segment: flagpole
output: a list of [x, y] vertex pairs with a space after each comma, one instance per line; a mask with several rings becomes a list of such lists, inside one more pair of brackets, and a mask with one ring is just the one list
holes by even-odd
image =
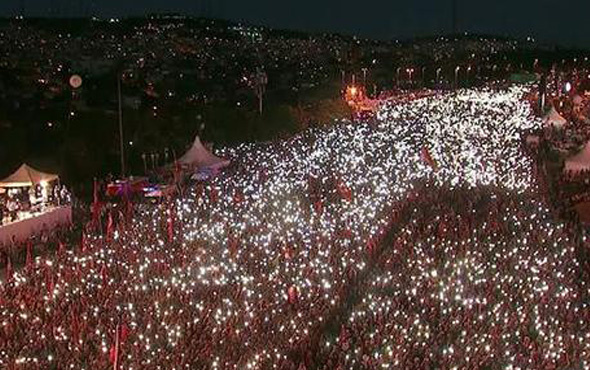
[[119, 352], [120, 341], [119, 336], [119, 327], [120, 325], [118, 321], [116, 328], [115, 339], [115, 358], [113, 362], [113, 370], [118, 370]]
[[118, 98], [118, 109], [119, 127], [120, 149], [121, 171], [121, 177], [125, 179], [126, 167], [125, 169], [124, 150], [123, 125], [122, 104], [121, 81], [121, 75], [117, 75]]

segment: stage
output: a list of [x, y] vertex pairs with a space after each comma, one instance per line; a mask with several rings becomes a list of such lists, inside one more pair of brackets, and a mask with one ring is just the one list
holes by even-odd
[[6, 244], [10, 244], [14, 235], [17, 242], [25, 240], [31, 236], [39, 233], [44, 229], [50, 231], [57, 226], [66, 225], [70, 223], [72, 218], [72, 213], [70, 205], [65, 207], [59, 207], [51, 208], [40, 214], [34, 214], [27, 218], [0, 226], [0, 245]]

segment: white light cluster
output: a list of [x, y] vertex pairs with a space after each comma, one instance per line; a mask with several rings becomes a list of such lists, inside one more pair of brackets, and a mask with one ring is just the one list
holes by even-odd
[[[492, 355], [511, 358], [517, 351], [490, 341], [489, 332], [522, 302], [538, 308], [529, 312], [530, 324], [541, 342], [552, 346], [548, 353], [561, 357], [570, 334], [554, 310], [537, 304], [546, 296], [550, 305], [565, 303], [574, 311], [578, 297], [569, 283], [575, 262], [565, 230], [553, 226], [537, 200], [498, 211], [511, 232], [487, 235], [477, 231], [480, 225], [470, 224], [461, 238], [424, 238], [419, 225], [438, 223], [416, 209], [405, 222], [398, 215], [428, 200], [437, 203], [431, 195], [459, 187], [475, 190], [490, 187], [500, 192], [495, 201], [533, 194], [537, 190], [531, 174], [532, 162], [520, 152], [520, 131], [539, 125], [521, 99], [522, 87], [503, 91], [469, 90], [383, 107], [377, 125], [340, 123], [331, 128], [311, 130], [285, 141], [225, 148], [219, 154], [232, 159], [232, 168], [209, 183], [197, 185], [172, 205], [137, 205], [133, 222], [111, 241], [97, 235], [87, 237], [88, 253], [72, 252], [50, 265], [38, 259], [33, 273], [17, 273], [14, 286], [1, 285], [3, 299], [0, 306], [0, 365], [35, 363], [44, 369], [51, 362], [70, 368], [106, 368], [114, 344], [116, 323], [124, 323], [126, 335], [120, 350], [122, 368], [136, 369], [191, 368], [236, 369], [288, 368], [294, 352], [307, 347], [324, 331], [326, 322], [346, 303], [347, 291], [369, 267], [370, 282], [364, 301], [355, 307], [349, 322], [364, 322], [370, 337], [373, 312], [386, 309], [390, 335], [408, 337], [396, 344], [383, 337], [368, 341], [371, 360], [396, 368], [394, 355], [433, 345], [439, 330], [419, 306], [427, 303], [437, 307], [439, 317], [452, 317], [450, 328], [459, 328], [464, 310], [478, 307], [485, 327], [458, 333], [436, 350], [453, 365], [464, 351], [462, 339], [474, 333], [471, 346], [481, 352], [481, 343], [488, 343]], [[378, 261], [379, 275], [373, 270], [375, 247], [391, 226], [402, 226], [403, 241], [387, 248]], [[369, 360], [352, 346], [341, 353], [346, 364]], [[176, 214], [175, 241], [168, 243], [167, 222], [171, 206]], [[440, 167], [436, 172], [422, 161], [419, 153], [426, 146]], [[399, 248], [413, 253], [398, 266], [389, 263]], [[493, 286], [503, 298], [494, 300], [478, 291], [479, 286]], [[450, 217], [451, 209], [442, 205], [430, 214], [434, 217]], [[399, 296], [407, 300], [409, 307], [393, 307]], [[340, 361], [340, 354], [334, 349], [325, 358]], [[558, 275], [554, 281], [543, 275], [549, 268]], [[539, 234], [547, 244], [535, 249]], [[431, 255], [433, 245], [445, 255]], [[360, 341], [366, 335], [351, 329]], [[521, 338], [515, 333], [506, 342]], [[457, 224], [450, 218], [448, 228]]]

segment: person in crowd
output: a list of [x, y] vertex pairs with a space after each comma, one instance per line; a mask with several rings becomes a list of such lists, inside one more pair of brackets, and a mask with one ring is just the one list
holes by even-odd
[[0, 366], [8, 368], [35, 368], [248, 369], [426, 369], [545, 368], [563, 369], [588, 367], [590, 339], [585, 303], [589, 294], [582, 284], [590, 270], [578, 256], [584, 253], [584, 238], [576, 238], [574, 225], [555, 220], [547, 201], [548, 192], [536, 163], [523, 152], [520, 132], [540, 125], [521, 98], [526, 90], [519, 88], [504, 90], [484, 89], [386, 104], [374, 125], [358, 123], [311, 130], [284, 141], [225, 148], [217, 154], [233, 160], [229, 169], [207, 181], [194, 183], [181, 195], [155, 204], [99, 205], [88, 227], [71, 239], [40, 239], [39, 246], [57, 240], [53, 255], [38, 256], [37, 240], [14, 252], [15, 265], [24, 260], [24, 268], [12, 269], [12, 258], [7, 258], [6, 278], [0, 288]]

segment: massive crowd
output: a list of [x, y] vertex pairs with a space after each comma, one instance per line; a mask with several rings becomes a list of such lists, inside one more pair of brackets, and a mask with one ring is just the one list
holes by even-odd
[[8, 368], [53, 368], [92, 369], [112, 366], [131, 369], [206, 368], [214, 369], [405, 368], [495, 368], [586, 367], [589, 334], [585, 326], [585, 280], [575, 279], [580, 270], [575, 239], [569, 226], [554, 221], [544, 202], [533, 160], [523, 153], [520, 133], [542, 125], [522, 99], [526, 89], [517, 87], [504, 90], [464, 90], [401, 103], [387, 102], [373, 123], [341, 122], [330, 128], [309, 130], [289, 140], [224, 148], [216, 154], [233, 160], [230, 168], [218, 177], [190, 188], [182, 197], [158, 204], [109, 211], [104, 232], [86, 232], [77, 246], [52, 258], [39, 258], [18, 273], [10, 270], [0, 288], [0, 366]]
[[343, 320], [342, 328], [325, 336], [321, 356], [326, 369], [373, 368], [404, 369], [456, 368], [473, 369], [525, 369], [579, 369], [588, 367], [589, 351], [586, 299], [588, 291], [580, 280], [582, 268], [576, 260], [578, 240], [573, 230], [552, 221], [546, 204], [528, 196], [513, 196], [492, 187], [475, 190], [431, 188], [411, 209], [408, 222], [380, 257], [372, 274], [359, 289], [362, 294]]

